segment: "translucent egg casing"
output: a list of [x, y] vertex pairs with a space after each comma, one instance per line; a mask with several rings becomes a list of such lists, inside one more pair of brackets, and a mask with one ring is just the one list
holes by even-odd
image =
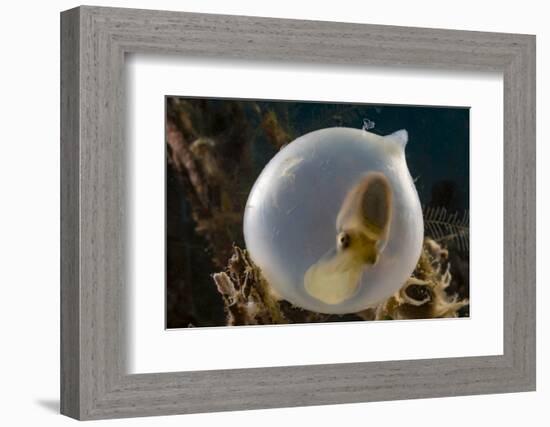
[[[252, 259], [260, 268], [275, 294], [297, 306], [316, 312], [340, 314], [359, 312], [390, 296], [400, 288], [413, 272], [420, 255], [424, 233], [422, 211], [417, 192], [407, 166], [405, 156], [407, 132], [402, 130], [383, 137], [364, 130], [338, 127], [318, 130], [299, 137], [276, 154], [265, 167], [255, 183], [248, 198], [244, 218], [244, 234], [246, 245]], [[347, 196], [357, 183], [372, 171], [384, 175], [391, 188], [391, 217], [387, 234], [380, 246], [381, 250], [375, 265], [363, 265], [354, 292], [341, 301], [329, 303], [312, 295], [306, 288], [304, 278], [309, 269], [335, 249], [338, 231], [336, 226], [338, 215]]]

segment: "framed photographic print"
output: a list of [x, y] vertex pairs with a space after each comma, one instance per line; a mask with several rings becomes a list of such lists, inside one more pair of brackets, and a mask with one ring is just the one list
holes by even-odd
[[535, 36], [94, 7], [83, 6], [62, 13], [61, 116], [62, 205], [61, 412], [79, 420], [535, 390]]

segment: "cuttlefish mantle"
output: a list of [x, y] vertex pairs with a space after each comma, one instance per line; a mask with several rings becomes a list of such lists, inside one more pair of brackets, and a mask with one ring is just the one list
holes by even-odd
[[359, 180], [346, 196], [338, 214], [336, 224], [336, 247], [332, 249], [306, 271], [304, 278], [305, 289], [310, 295], [327, 304], [339, 304], [355, 295], [364, 268], [376, 264], [380, 254], [384, 248], [388, 234], [392, 215], [392, 193], [391, 186], [385, 175], [379, 172], [370, 172]]

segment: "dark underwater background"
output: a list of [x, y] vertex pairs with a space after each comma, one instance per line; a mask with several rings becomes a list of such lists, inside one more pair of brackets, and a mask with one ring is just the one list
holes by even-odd
[[[409, 139], [406, 149], [407, 163], [424, 209], [432, 218], [435, 211], [440, 219], [469, 218], [469, 107], [453, 107], [394, 105], [195, 98], [166, 96], [167, 138], [166, 155], [166, 327], [171, 328], [225, 325], [224, 305], [210, 275], [225, 268], [234, 244], [244, 248], [242, 232], [242, 216], [248, 194], [256, 178], [267, 163], [285, 144], [310, 131], [335, 126], [362, 128], [365, 119], [375, 124], [370, 132], [386, 135], [401, 129], [408, 130]], [[450, 252], [453, 281], [449, 290], [462, 298], [469, 298], [469, 263], [468, 236], [462, 236], [462, 240], [447, 239], [443, 242]], [[468, 310], [460, 314], [468, 316]]]

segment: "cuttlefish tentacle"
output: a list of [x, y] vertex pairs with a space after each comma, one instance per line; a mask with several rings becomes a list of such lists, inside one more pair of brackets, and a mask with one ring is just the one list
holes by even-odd
[[304, 278], [305, 289], [312, 296], [327, 304], [338, 304], [350, 298], [356, 291], [360, 281], [363, 269], [367, 266], [376, 264], [378, 258], [386, 243], [392, 216], [392, 193], [391, 186], [385, 175], [379, 172], [372, 172], [362, 177], [346, 196], [338, 214], [336, 222], [336, 249], [332, 249], [306, 271]]

